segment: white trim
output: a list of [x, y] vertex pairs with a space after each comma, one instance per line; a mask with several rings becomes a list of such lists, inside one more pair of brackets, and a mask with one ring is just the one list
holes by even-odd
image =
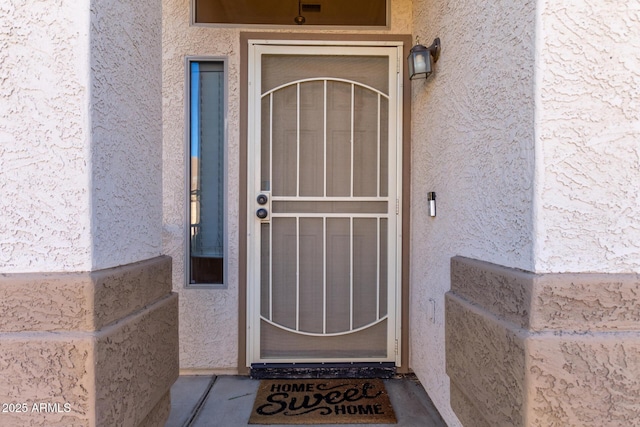
[[274, 322], [260, 315], [261, 320], [275, 327], [283, 330], [289, 332], [300, 335], [318, 337], [330, 337], [343, 336], [359, 332], [365, 330], [374, 326], [388, 319], [388, 314], [375, 321], [361, 327], [355, 329], [351, 329], [347, 331], [335, 333], [314, 333], [310, 332], [302, 331], [298, 329], [292, 329], [284, 326], [280, 324]]
[[330, 218], [342, 218], [346, 219], [363, 218], [389, 218], [396, 215], [389, 213], [310, 213], [275, 213], [271, 212], [269, 216], [272, 218], [319, 218], [323, 217]]
[[[403, 188], [403, 149], [402, 151], [403, 133], [402, 94], [403, 92], [403, 50], [400, 46], [397, 50], [396, 62], [395, 66], [390, 60], [389, 69], [389, 73], [393, 73], [395, 68], [396, 78], [396, 85], [395, 89], [396, 93], [397, 105], [395, 110], [395, 119], [390, 122], [395, 124], [396, 138], [396, 171], [396, 201], [397, 205], [396, 238], [397, 243], [394, 246], [396, 253], [395, 265], [397, 266], [396, 271], [396, 291], [394, 305], [400, 310], [396, 316], [395, 342], [389, 341], [389, 346], [393, 345], [393, 349], [396, 355], [396, 365], [401, 367], [402, 317], [402, 236], [403, 210], [402, 212]], [[393, 109], [389, 106], [390, 111]]]
[[[300, 196], [300, 83], [296, 83], [296, 140], [296, 197]], [[273, 166], [273, 163], [270, 164], [270, 170]]]
[[380, 232], [380, 218], [376, 218], [376, 261], [377, 265], [376, 274], [376, 318], [379, 319], [380, 317], [380, 273], [381, 259], [380, 248], [381, 239]]
[[357, 202], [376, 201], [385, 202], [390, 201], [389, 197], [361, 197], [339, 196], [332, 197], [332, 196], [327, 197], [315, 196], [303, 196], [299, 197], [287, 196], [273, 196], [271, 200], [274, 202], [279, 201], [285, 201], [328, 202]]
[[[389, 195], [382, 197], [274, 197], [270, 201], [385, 201], [389, 203], [387, 212], [383, 214], [336, 214], [343, 218], [376, 218], [380, 231], [380, 218], [387, 219], [387, 240], [388, 288], [386, 313], [377, 313], [389, 321], [387, 329], [387, 358], [312, 359], [318, 362], [394, 361], [400, 367], [401, 356], [398, 343], [401, 339], [402, 249], [402, 213], [399, 209], [395, 216], [391, 201], [395, 199], [401, 206], [402, 190], [402, 69], [403, 42], [397, 41], [357, 41], [339, 42], [315, 40], [260, 40], [250, 39], [248, 43], [248, 92], [247, 202], [247, 367], [254, 363], [270, 363], [309, 362], [309, 358], [291, 359], [286, 358], [260, 359], [260, 324], [262, 320], [272, 324], [272, 320], [262, 319], [260, 313], [260, 221], [255, 218], [256, 205], [255, 197], [260, 188], [260, 137], [261, 99], [266, 94], [261, 93], [261, 54], [347, 55], [352, 56], [362, 55], [389, 56], [389, 94], [384, 96], [389, 98], [388, 155], [388, 181]], [[331, 217], [333, 214], [278, 214], [270, 213], [270, 217]], [[322, 257], [326, 259], [326, 236], [324, 236]], [[323, 220], [323, 230], [326, 235], [326, 220]], [[322, 322], [326, 332], [326, 318]], [[287, 86], [300, 82], [289, 82]], [[323, 288], [327, 278], [323, 277]], [[326, 151], [325, 147], [325, 166], [326, 170]], [[326, 308], [322, 310], [326, 317]]]
[[[353, 46], [358, 47], [403, 47], [403, 41], [377, 41], [373, 40], [351, 41], [314, 40], [294, 40], [272, 39], [249, 39], [248, 42], [249, 46], [259, 46], [257, 45], [290, 47], [301, 46], [318, 46], [331, 48], [340, 47], [349, 47]], [[342, 52], [333, 50], [332, 55], [349, 55], [349, 53]], [[283, 52], [269, 52], [272, 53], [285, 53]]]
[[[246, 318], [247, 322], [246, 345], [247, 366], [250, 366], [254, 354], [259, 354], [259, 347], [255, 348], [255, 337], [260, 329], [258, 318], [254, 313], [260, 313], [260, 302], [256, 302], [255, 291], [251, 290], [252, 286], [260, 286], [259, 282], [252, 285], [252, 279], [254, 280], [256, 268], [260, 268], [260, 264], [254, 265], [260, 256], [259, 245], [253, 244], [254, 236], [260, 234], [254, 220], [254, 211], [255, 205], [253, 199], [255, 195], [255, 188], [260, 189], [259, 176], [255, 173], [255, 169], [252, 164], [260, 159], [259, 144], [251, 141], [258, 141], [255, 130], [256, 126], [247, 125], [247, 210], [246, 214], [247, 222], [247, 307]], [[261, 97], [256, 98], [256, 92], [260, 95], [260, 81], [254, 78], [260, 75], [261, 67], [259, 57], [250, 44], [248, 52], [248, 85], [247, 124], [259, 122], [261, 115]]]
[[[326, 334], [327, 324], [327, 277], [326, 268], [323, 268], [323, 334]], [[327, 221], [326, 217], [323, 217], [323, 265], [327, 265]]]
[[354, 245], [354, 230], [353, 217], [349, 217], [349, 242], [350, 246], [349, 253], [350, 263], [349, 261], [350, 272], [349, 289], [350, 309], [349, 307], [350, 315], [350, 330], [353, 330], [354, 310]]
[[328, 87], [327, 80], [324, 80], [323, 85], [323, 195], [326, 199], [327, 195], [327, 124], [328, 120], [327, 107], [327, 91]]
[[351, 83], [351, 100], [350, 123], [350, 197], [353, 198], [354, 196], [354, 177], [355, 173], [354, 168], [354, 150], [355, 116], [355, 85]]
[[296, 219], [296, 330], [299, 331], [300, 329], [300, 217], [298, 216], [294, 219]]
[[318, 81], [323, 81], [325, 84], [325, 92], [326, 90], [326, 82], [331, 81], [342, 82], [350, 84], [353, 86], [357, 86], [362, 87], [374, 92], [380, 96], [385, 96], [388, 100], [389, 96], [388, 95], [377, 89], [368, 85], [355, 81], [347, 79], [331, 77], [317, 77], [313, 78], [300, 79], [283, 84], [263, 93], [261, 96], [263, 98], [268, 95], [270, 95], [279, 90], [284, 88], [302, 83]]
[[378, 116], [377, 120], [378, 124], [377, 129], [377, 154], [376, 173], [377, 177], [376, 192], [377, 197], [380, 197], [381, 172], [381, 123], [380, 125], [381, 117], [381, 103], [380, 94], [378, 94], [377, 101], [377, 116]]

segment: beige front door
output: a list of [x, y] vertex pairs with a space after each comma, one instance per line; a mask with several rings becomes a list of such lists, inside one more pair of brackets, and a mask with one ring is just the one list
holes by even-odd
[[248, 363], [399, 362], [400, 316], [400, 194], [401, 148], [399, 70], [401, 47], [387, 44], [329, 46], [299, 43], [295, 45], [250, 41], [249, 52], [248, 242]]

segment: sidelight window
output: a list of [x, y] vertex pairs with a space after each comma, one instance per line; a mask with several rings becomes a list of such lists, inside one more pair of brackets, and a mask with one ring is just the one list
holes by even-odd
[[189, 122], [189, 144], [188, 151], [189, 189], [188, 216], [189, 220], [187, 270], [188, 285], [223, 285], [225, 276], [225, 250], [226, 246], [225, 219], [225, 196], [226, 192], [225, 177], [225, 149], [226, 143], [225, 120], [226, 105], [225, 90], [225, 60], [197, 60], [187, 59], [189, 73], [188, 82], [189, 90], [188, 114]]

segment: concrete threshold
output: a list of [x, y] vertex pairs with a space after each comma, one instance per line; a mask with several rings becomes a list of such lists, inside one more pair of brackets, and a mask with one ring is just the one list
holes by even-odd
[[[226, 427], [247, 426], [254, 400], [260, 381], [241, 376], [181, 376], [171, 388], [171, 412], [165, 427]], [[384, 380], [392, 404], [398, 421], [397, 426], [412, 427], [447, 427], [423, 388], [413, 374], [396, 378]], [[372, 427], [382, 427], [390, 424], [366, 424]], [[363, 424], [343, 424], [343, 426], [363, 426]], [[271, 425], [267, 427], [285, 427], [281, 425]], [[336, 424], [330, 425], [314, 425], [330, 427]]]

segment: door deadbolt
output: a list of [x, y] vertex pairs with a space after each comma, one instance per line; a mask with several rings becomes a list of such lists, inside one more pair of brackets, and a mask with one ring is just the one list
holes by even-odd
[[260, 205], [264, 205], [268, 203], [268, 199], [267, 195], [263, 194], [261, 194], [257, 196], [257, 203]]
[[263, 219], [267, 218], [268, 214], [268, 212], [265, 208], [261, 208], [256, 211], [256, 215], [259, 219]]

